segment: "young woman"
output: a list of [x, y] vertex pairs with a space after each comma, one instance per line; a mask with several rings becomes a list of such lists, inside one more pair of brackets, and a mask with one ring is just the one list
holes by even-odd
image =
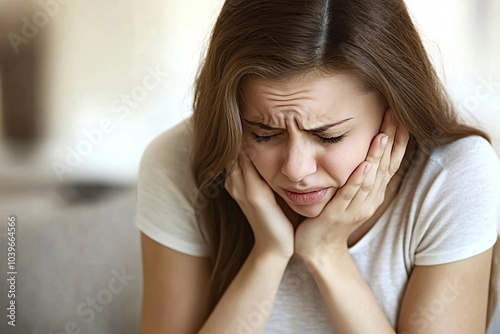
[[193, 116], [155, 139], [143, 155], [138, 185], [137, 220], [141, 233], [144, 273], [144, 288], [141, 333], [484, 333], [486, 328], [492, 248], [496, 240], [500, 166], [484, 132], [461, 124], [428, 58], [402, 0], [227, 0], [215, 25], [206, 58], [197, 77]]

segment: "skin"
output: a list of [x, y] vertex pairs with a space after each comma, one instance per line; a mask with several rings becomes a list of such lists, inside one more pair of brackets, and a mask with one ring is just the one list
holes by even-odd
[[[373, 93], [363, 92], [355, 78], [345, 75], [318, 76], [315, 72], [299, 78], [278, 81], [255, 79], [246, 82], [243, 88], [245, 103], [242, 118], [282, 128], [275, 140], [257, 143], [250, 133], [263, 130], [245, 125], [245, 148], [226, 178], [225, 187], [243, 211], [254, 233], [255, 243], [247, 259], [213, 310], [208, 307], [207, 294], [211, 262], [209, 258], [199, 258], [180, 253], [159, 244], [141, 234], [145, 281], [141, 333], [234, 333], [243, 332], [264, 333], [278, 289], [291, 256], [296, 253], [301, 257], [318, 286], [336, 333], [445, 333], [464, 334], [484, 332], [492, 250], [467, 259], [442, 265], [413, 267], [403, 300], [397, 328], [392, 327], [350, 255], [348, 248], [368, 231], [397, 193], [400, 178], [394, 177], [407, 152], [408, 134]], [[289, 201], [283, 187], [324, 187], [328, 189], [324, 200], [311, 206], [297, 205]], [[333, 136], [346, 135], [343, 141], [327, 145], [306, 130], [346, 118], [353, 118], [326, 134]], [[443, 299], [443, 292], [451, 281], [459, 285], [460, 291], [432, 320], [421, 314], [435, 303]], [[259, 322], [253, 321], [250, 329], [243, 327], [255, 314], [259, 314]]]
[[[321, 75], [313, 72], [290, 80], [266, 80], [259, 78], [252, 78], [246, 81], [242, 88], [244, 104], [242, 115], [245, 140], [243, 157], [248, 156], [252, 166], [264, 182], [254, 195], [267, 200], [261, 204], [265, 206], [278, 204], [288, 219], [295, 227], [306, 218], [318, 217], [329, 203], [336, 210], [346, 205], [348, 201], [332, 201], [338, 190], [345, 186], [350, 177], [353, 188], [345, 187], [344, 192], [357, 192], [362, 187], [357, 201], [351, 204], [351, 210], [357, 217], [344, 216], [356, 223], [348, 225], [348, 232], [341, 232], [324, 223], [322, 230], [309, 231], [310, 219], [294, 235], [298, 245], [307, 245], [303, 241], [309, 238], [296, 238], [303, 234], [321, 234], [330, 238], [336, 235], [346, 235], [347, 243], [352, 246], [373, 226], [396, 195], [401, 178], [390, 179], [398, 169], [405, 152], [408, 136], [406, 131], [400, 127], [398, 135], [399, 145], [392, 149], [397, 130], [397, 125], [383, 100], [375, 92], [362, 89], [363, 85], [353, 76], [345, 74], [339, 75]], [[287, 190], [304, 190], [326, 188], [326, 195], [320, 202], [308, 205], [298, 204], [287, 196]], [[378, 165], [365, 178], [359, 179], [352, 177], [357, 169], [361, 174], [369, 161]], [[314, 240], [303, 254], [317, 252], [318, 240]], [[361, 201], [364, 207], [358, 211], [352, 208]], [[379, 161], [384, 153], [384, 164], [379, 168]], [[271, 197], [268, 187], [272, 189], [276, 200]], [[249, 215], [259, 210], [246, 209]], [[294, 252], [300, 253], [301, 247], [294, 247]], [[323, 248], [332, 248], [328, 241]], [[364, 201], [369, 193], [371, 201]], [[288, 245], [284, 247], [289, 251], [292, 246]], [[309, 131], [320, 128], [320, 132]], [[390, 144], [382, 147], [382, 142]], [[280, 245], [280, 240], [272, 240]], [[380, 174], [379, 169], [386, 171]]]
[[[242, 114], [245, 137], [245, 150], [259, 173], [276, 194], [282, 199], [281, 205], [283, 209], [291, 208], [297, 215], [289, 214], [291, 220], [296, 220], [298, 215], [306, 217], [317, 217], [358, 166], [365, 160], [370, 144], [379, 131], [384, 114], [387, 108], [375, 92], [367, 92], [360, 89], [360, 84], [355, 77], [347, 75], [324, 76], [309, 74], [301, 78], [285, 81], [254, 78], [247, 81], [243, 87], [244, 108]], [[327, 187], [327, 194], [321, 202], [311, 205], [300, 205], [289, 199], [285, 190], [307, 190]], [[304, 130], [324, 127], [324, 131], [311, 133]], [[325, 142], [322, 138], [340, 138], [336, 143]], [[263, 124], [277, 130], [265, 130]], [[338, 124], [331, 127], [325, 127], [333, 124]], [[256, 134], [263, 138], [255, 138]]]

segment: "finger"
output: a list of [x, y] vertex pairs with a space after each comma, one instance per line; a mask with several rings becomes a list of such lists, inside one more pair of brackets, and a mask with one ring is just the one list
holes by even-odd
[[365, 161], [358, 166], [343, 186], [337, 190], [337, 192], [334, 197], [327, 206], [324, 211], [320, 216], [329, 217], [333, 216], [337, 216], [341, 213], [345, 213], [352, 201], [355, 197], [359, 191], [365, 179], [366, 176], [370, 171], [373, 165], [369, 162]]
[[387, 143], [387, 135], [383, 134], [379, 134], [374, 139], [369, 149], [366, 160], [357, 167], [346, 182], [337, 192], [337, 193], [325, 209], [325, 214], [327, 217], [331, 214], [342, 212], [348, 209], [352, 210], [354, 208], [360, 207], [364, 202], [372, 189], [377, 175], [377, 169]]
[[397, 129], [397, 124], [393, 112], [390, 110], [385, 113], [383, 124], [382, 124], [380, 132], [385, 133], [388, 137], [387, 144], [382, 157], [380, 165], [385, 168], [389, 166], [390, 162], [391, 154], [394, 140]]
[[391, 156], [391, 161], [389, 167], [389, 174], [394, 176], [400, 167], [406, 151], [409, 140], [409, 132], [400, 125], [397, 128], [397, 130], [393, 145]]
[[372, 166], [365, 178], [358, 191], [352, 200], [349, 206], [349, 209], [356, 208], [360, 207], [365, 202], [369, 195], [373, 192], [375, 183], [378, 176], [379, 175], [378, 168], [385, 150], [388, 140], [388, 136], [384, 134], [379, 134], [374, 139], [370, 148], [367, 156], [366, 161], [372, 164]]
[[247, 153], [244, 150], [240, 152], [239, 159], [238, 159], [243, 175], [243, 177], [245, 180], [250, 182], [255, 180], [259, 176], [254, 166]]
[[[358, 192], [349, 205], [349, 210], [357, 210], [364, 206], [364, 210], [371, 210], [378, 207], [382, 202], [385, 196], [386, 187], [392, 176], [391, 172], [389, 171], [393, 155], [392, 149], [397, 129], [393, 113], [389, 109], [384, 116], [383, 122], [381, 126], [381, 133], [375, 138], [369, 151], [366, 160], [372, 163], [373, 167], [365, 179]], [[398, 150], [397, 154], [401, 153]]]
[[373, 188], [377, 191], [383, 188], [382, 190], [385, 191], [385, 186], [393, 175], [389, 175], [389, 167], [391, 163], [391, 158], [394, 140], [396, 132], [397, 127], [394, 116], [391, 110], [388, 110], [384, 116], [384, 120], [381, 127], [381, 132], [387, 135], [387, 143], [383, 152], [382, 157], [377, 167], [376, 179]]
[[384, 133], [390, 136], [390, 137], [394, 137], [394, 136], [396, 132], [397, 122], [394, 115], [393, 111], [389, 108], [385, 113], [383, 119], [379, 132]]
[[379, 167], [383, 158], [384, 153], [385, 154], [389, 139], [387, 134], [381, 133], [376, 136], [373, 141], [367, 154], [366, 161], [371, 163], [373, 167], [370, 172], [367, 176], [365, 180], [365, 184], [373, 186], [376, 180]]
[[240, 166], [239, 165], [238, 159], [237, 159], [228, 163], [228, 164], [225, 170], [226, 171], [226, 175], [228, 178], [230, 174], [231, 176], [231, 173], [235, 172], [236, 168]]
[[[389, 183], [392, 179], [399, 169], [401, 165], [404, 158], [409, 138], [409, 132], [401, 126], [397, 126], [396, 131], [393, 142], [391, 148], [390, 160], [387, 164], [387, 167], [383, 166], [384, 172], [378, 173], [382, 176], [379, 181], [375, 186], [379, 191], [384, 193]], [[381, 162], [385, 164], [387, 162]]]
[[262, 178], [248, 155], [244, 150], [240, 154], [239, 159], [241, 167], [243, 178], [247, 192], [247, 196], [252, 197], [263, 195], [259, 193], [264, 185], [266, 185], [264, 180]]
[[233, 162], [228, 170], [229, 171], [226, 177], [224, 184], [225, 188], [229, 193], [235, 200], [241, 198], [245, 191], [245, 185], [242, 173], [241, 168], [237, 162]]
[[226, 188], [229, 192], [228, 186], [230, 186], [231, 190], [230, 194], [234, 197], [233, 195], [235, 190], [238, 190], [239, 194], [244, 194], [245, 190], [245, 183], [243, 171], [242, 166], [242, 160], [239, 154], [237, 158], [229, 163], [227, 169], [226, 167], [227, 173], [225, 183]]

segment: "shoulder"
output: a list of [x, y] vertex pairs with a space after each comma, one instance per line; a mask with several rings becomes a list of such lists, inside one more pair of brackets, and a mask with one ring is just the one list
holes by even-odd
[[453, 141], [446, 145], [436, 148], [431, 155], [432, 160], [443, 165], [447, 165], [462, 161], [468, 161], [472, 162], [476, 161], [479, 163], [487, 161], [498, 164], [498, 158], [491, 144], [485, 139], [479, 136], [470, 136]]
[[485, 139], [479, 136], [469, 136], [439, 147], [428, 154], [420, 152], [416, 161], [425, 162], [421, 181], [430, 179], [434, 185], [438, 184], [446, 188], [452, 188], [458, 186], [463, 192], [468, 186], [478, 188], [489, 188], [491, 189], [500, 187], [500, 163], [497, 155], [490, 143]]
[[196, 202], [197, 192], [197, 186], [191, 168], [192, 134], [190, 119], [186, 119], [178, 124], [157, 136], [147, 147], [142, 157], [137, 184], [136, 203], [136, 226], [151, 239], [176, 251], [194, 256], [205, 257], [210, 254], [210, 250], [202, 234], [203, 223], [198, 220], [197, 214], [200, 208]]
[[174, 205], [181, 205], [187, 210], [192, 211], [192, 207], [197, 190], [195, 180], [191, 168], [192, 134], [191, 119], [188, 118], [160, 134], [149, 143], [144, 152], [141, 159], [138, 178], [137, 189], [139, 199], [146, 199], [149, 201], [160, 201], [163, 206], [168, 202], [177, 203]]
[[500, 198], [500, 165], [497, 155], [488, 141], [481, 137], [475, 136], [469, 136], [455, 141], [437, 148], [427, 155], [419, 154], [423, 162], [422, 169], [416, 168], [414, 172], [415, 187], [411, 187], [412, 199], [410, 207], [412, 226], [417, 265], [431, 265], [455, 261], [479, 254], [492, 246], [496, 240], [497, 223]]
[[477, 136], [468, 136], [437, 148], [430, 154], [420, 180], [427, 190], [426, 194], [429, 198], [438, 198], [452, 204], [461, 202], [469, 205], [482, 201], [488, 202], [498, 207], [498, 199], [500, 195], [500, 162], [491, 144], [484, 138]]
[[185, 170], [186, 165], [188, 165], [191, 157], [192, 145], [192, 130], [191, 119], [188, 118], [161, 133], [152, 140], [147, 146], [141, 158], [141, 171], [148, 170], [172, 170], [172, 168]]

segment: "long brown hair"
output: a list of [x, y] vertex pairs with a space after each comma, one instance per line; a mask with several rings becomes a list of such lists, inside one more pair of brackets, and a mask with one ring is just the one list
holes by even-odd
[[428, 57], [403, 1], [398, 0], [226, 0], [214, 27], [204, 62], [200, 68], [195, 86], [193, 122], [194, 130], [194, 146], [192, 168], [199, 190], [199, 196], [204, 197], [206, 205], [199, 207], [208, 241], [212, 247], [211, 304], [214, 307], [247, 258], [254, 242], [252, 230], [237, 204], [225, 190], [223, 181], [226, 169], [238, 156], [242, 145], [242, 128], [240, 118], [240, 85], [247, 76], [256, 75], [265, 78], [288, 78], [317, 70], [335, 73], [343, 72], [357, 75], [368, 88], [377, 92], [384, 98], [398, 120], [410, 133], [412, 142], [425, 151], [469, 135], [480, 135], [488, 139], [486, 133], [462, 124]]

